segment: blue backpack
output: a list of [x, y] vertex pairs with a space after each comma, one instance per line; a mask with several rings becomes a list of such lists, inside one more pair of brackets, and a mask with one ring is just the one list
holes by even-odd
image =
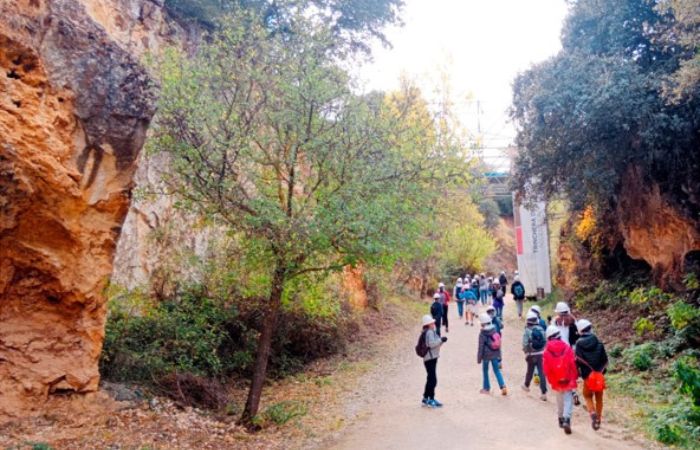
[[513, 287], [515, 297], [519, 298], [523, 298], [525, 293], [522, 284], [518, 284]]

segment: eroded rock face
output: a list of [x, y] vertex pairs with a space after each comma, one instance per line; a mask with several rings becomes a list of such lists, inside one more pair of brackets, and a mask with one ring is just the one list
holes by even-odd
[[623, 181], [617, 209], [618, 226], [626, 252], [631, 258], [645, 260], [654, 271], [658, 282], [664, 284], [677, 282], [686, 269], [683, 265], [685, 255], [692, 251], [700, 249], [700, 225], [684, 215], [661, 195], [659, 185], [646, 185], [643, 178], [638, 171], [632, 168]]
[[120, 41], [113, 39], [85, 8], [94, 2], [75, 0], [20, 0], [0, 3], [0, 414], [14, 415], [29, 412], [50, 394], [68, 391], [83, 392], [95, 390], [99, 379], [97, 364], [103, 340], [105, 307], [102, 291], [111, 270], [116, 243], [129, 205], [134, 163], [144, 142], [146, 129], [155, 109], [155, 88], [144, 68]]

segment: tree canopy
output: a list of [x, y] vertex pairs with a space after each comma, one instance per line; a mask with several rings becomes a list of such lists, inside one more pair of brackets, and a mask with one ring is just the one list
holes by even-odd
[[559, 54], [518, 76], [514, 84], [512, 115], [518, 125], [517, 143], [520, 152], [516, 160], [515, 186], [522, 190], [532, 190], [549, 196], [564, 192], [579, 209], [589, 203], [606, 209], [613, 202], [624, 174], [634, 165], [648, 178], [656, 182], [666, 194], [692, 215], [700, 211], [700, 185], [696, 179], [700, 168], [699, 135], [700, 105], [695, 97], [672, 103], [665, 94], [665, 86], [688, 55], [679, 50], [679, 44], [661, 38], [676, 22], [674, 14], [651, 0], [580, 0], [573, 3], [562, 34], [562, 49]]

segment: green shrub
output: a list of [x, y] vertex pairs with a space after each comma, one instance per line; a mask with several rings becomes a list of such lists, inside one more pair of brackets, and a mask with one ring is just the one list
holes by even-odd
[[220, 377], [223, 373], [224, 364], [218, 351], [229, 338], [225, 325], [237, 317], [236, 309], [207, 297], [197, 288], [192, 288], [176, 298], [163, 301], [141, 311], [125, 310], [118, 301], [111, 301], [109, 315], [106, 327], [104, 347], [101, 362], [102, 373], [107, 378], [119, 381], [153, 381], [175, 372], [182, 372], [205, 377]]
[[700, 309], [681, 300], [680, 300], [667, 307], [667, 313], [671, 321], [672, 326], [677, 330], [681, 330], [688, 326], [691, 322], [700, 317]]
[[655, 351], [654, 344], [649, 342], [646, 343], [632, 346], [623, 351], [623, 356], [627, 363], [629, 365], [635, 369], [641, 371], [648, 371], [652, 366], [654, 361]]
[[685, 357], [677, 361], [675, 365], [675, 376], [680, 383], [680, 391], [689, 396], [692, 401], [694, 406], [700, 407], [700, 368], [698, 365], [698, 359], [690, 357]]
[[693, 273], [689, 273], [685, 275], [683, 280], [686, 288], [690, 290], [695, 290], [700, 289], [700, 281], [698, 278], [697, 274]]
[[306, 405], [299, 401], [287, 400], [272, 405], [265, 409], [261, 416], [256, 421], [259, 426], [264, 426], [271, 423], [276, 425], [281, 426], [293, 419], [306, 415], [308, 410]]
[[635, 331], [638, 336], [642, 336], [647, 333], [653, 332], [655, 330], [655, 326], [652, 321], [645, 317], [639, 317], [634, 321], [633, 327]]

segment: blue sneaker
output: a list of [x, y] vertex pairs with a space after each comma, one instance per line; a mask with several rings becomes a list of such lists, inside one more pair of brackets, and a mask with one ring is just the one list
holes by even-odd
[[423, 407], [431, 406], [430, 405], [430, 400], [426, 397], [424, 397], [421, 402]]
[[438, 401], [434, 399], [433, 398], [430, 402], [432, 407], [437, 408], [439, 408], [443, 406], [443, 404]]

